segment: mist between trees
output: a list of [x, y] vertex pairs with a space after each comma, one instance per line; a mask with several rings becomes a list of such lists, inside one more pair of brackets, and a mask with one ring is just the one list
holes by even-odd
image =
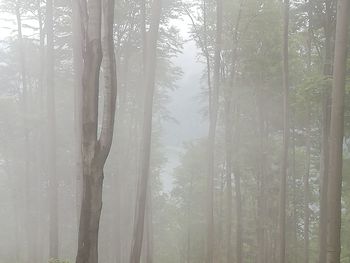
[[310, 263], [350, 263], [350, 155], [349, 62], [347, 58], [350, 5], [349, 0], [115, 0], [0, 0], [0, 263], [34, 263], [55, 262], [98, 263]]

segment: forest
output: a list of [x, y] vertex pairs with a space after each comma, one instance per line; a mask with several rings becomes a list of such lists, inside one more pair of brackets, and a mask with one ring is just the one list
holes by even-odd
[[320, 263], [350, 263], [350, 60], [347, 55], [349, 48], [350, 0], [0, 0], [0, 263]]

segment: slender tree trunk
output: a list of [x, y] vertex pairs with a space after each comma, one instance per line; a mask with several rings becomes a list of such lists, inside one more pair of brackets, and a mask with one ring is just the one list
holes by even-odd
[[207, 236], [206, 251], [207, 249], [206, 262], [208, 263], [212, 263], [214, 259], [215, 242], [214, 227], [214, 188], [215, 166], [215, 143], [217, 120], [218, 111], [219, 95], [220, 77], [221, 53], [222, 31], [222, 19], [223, 11], [222, 0], [216, 0], [216, 15], [217, 13], [216, 22], [216, 37], [215, 44], [214, 67], [214, 83], [213, 87], [212, 94], [209, 94], [209, 112], [210, 118], [209, 123], [208, 146], [208, 167], [207, 190]]
[[309, 185], [311, 157], [311, 111], [309, 103], [308, 101], [307, 110], [307, 132], [306, 137], [307, 135], [306, 142], [306, 169], [304, 177], [304, 262], [307, 263], [309, 262], [309, 254], [310, 247], [309, 242], [310, 244], [309, 236], [310, 226], [309, 228], [310, 222], [310, 211], [309, 207], [310, 193]]
[[146, 223], [147, 229], [146, 227], [147, 235], [147, 240], [146, 244], [147, 244], [146, 263], [152, 263], [153, 261], [153, 223], [152, 204], [152, 189], [153, 188], [149, 187], [149, 192], [147, 198], [147, 208], [146, 219]]
[[341, 203], [342, 181], [342, 159], [343, 147], [344, 125], [344, 102], [346, 71], [347, 47], [350, 1], [346, 0], [338, 0], [336, 36], [335, 43], [334, 69], [333, 76], [332, 104], [331, 113], [331, 120], [329, 146], [329, 171], [327, 213], [328, 213], [327, 236], [327, 263], [339, 263], [340, 259], [341, 245], [340, 240], [341, 218]]
[[[241, 181], [241, 174], [238, 160], [238, 156], [236, 155], [234, 159], [234, 179], [235, 183], [236, 205], [236, 261], [237, 263], [241, 263], [243, 260], [243, 231], [242, 208], [242, 204]], [[237, 105], [236, 112], [236, 123], [235, 140], [235, 144], [237, 151], [239, 151], [240, 145], [240, 114], [239, 105]]]
[[[103, 169], [110, 150], [113, 138], [115, 112], [117, 87], [116, 76], [116, 63], [114, 51], [114, 35], [113, 31], [114, 19], [114, 0], [92, 0], [82, 2], [80, 8], [85, 39], [84, 48], [84, 59], [82, 99], [82, 149], [83, 171], [83, 193], [80, 218], [78, 248], [76, 263], [98, 263], [98, 239], [99, 225], [102, 206]], [[104, 80], [104, 95], [103, 112], [101, 132], [98, 139], [97, 133], [98, 125], [98, 106], [99, 78], [102, 59], [103, 56]], [[103, 40], [103, 49], [101, 39], [101, 29], [103, 25]], [[102, 12], [103, 14], [103, 24], [102, 21]]]
[[147, 197], [150, 169], [151, 144], [152, 134], [152, 123], [153, 101], [155, 86], [155, 74], [156, 66], [158, 34], [162, 7], [162, 0], [154, 0], [152, 7], [152, 13], [147, 50], [147, 55], [146, 80], [145, 98], [144, 109], [144, 113], [141, 156], [141, 171], [137, 191], [137, 196], [135, 210], [133, 235], [131, 247], [130, 263], [139, 263], [140, 261], [143, 237], [146, 205], [146, 201]]
[[224, 104], [225, 102], [225, 144], [226, 166], [226, 183], [227, 191], [226, 189], [227, 197], [226, 195], [227, 203], [227, 225], [226, 229], [227, 235], [227, 254], [226, 256], [227, 262], [231, 262], [232, 260], [231, 239], [232, 233], [232, 198], [233, 194], [232, 185], [232, 176], [233, 172], [232, 165], [233, 158], [232, 147], [234, 147], [232, 143], [233, 133], [232, 107], [235, 77], [236, 73], [236, 66], [238, 58], [238, 44], [239, 39], [238, 36], [239, 30], [243, 9], [244, 0], [242, 0], [240, 6], [234, 30], [233, 37], [233, 42], [232, 63], [230, 79], [230, 84], [225, 91]]
[[[321, 180], [320, 187], [320, 211], [319, 234], [319, 263], [326, 263], [327, 249], [327, 199], [328, 177], [329, 148], [329, 144], [328, 142], [329, 138], [330, 122], [330, 110], [331, 104], [330, 91], [330, 87], [327, 85], [325, 85], [322, 95], [322, 145], [320, 165]], [[332, 33], [331, 29], [332, 25], [331, 4], [332, 0], [325, 0], [326, 12], [326, 19], [324, 28], [325, 40], [325, 51], [324, 66], [323, 73], [326, 80], [332, 77], [332, 62], [333, 60], [331, 39]]]
[[32, 261], [32, 257], [31, 252], [32, 248], [31, 235], [31, 229], [25, 226], [27, 224], [31, 224], [31, 214], [30, 210], [31, 204], [30, 191], [31, 187], [30, 182], [30, 175], [29, 146], [30, 148], [29, 139], [29, 134], [27, 117], [26, 117], [28, 110], [28, 87], [27, 83], [26, 62], [25, 46], [24, 44], [22, 30], [22, 25], [21, 8], [20, 8], [22, 1], [18, 0], [16, 2], [16, 11], [17, 27], [19, 46], [19, 52], [21, 81], [22, 87], [23, 119], [24, 138], [25, 164], [24, 170], [25, 182], [24, 188], [25, 196], [25, 218], [23, 222], [26, 232], [26, 239], [25, 237], [27, 259], [30, 263]]
[[49, 185], [49, 257], [52, 259], [58, 259], [58, 244], [59, 240], [58, 235], [58, 188], [56, 172], [56, 124], [55, 101], [54, 78], [54, 36], [53, 13], [53, 0], [47, 0], [46, 5], [46, 19], [47, 41], [47, 52], [46, 56], [47, 60], [47, 112], [48, 152], [48, 163]]
[[294, 262], [298, 262], [299, 258], [298, 253], [299, 255], [298, 246], [298, 228], [297, 201], [297, 183], [296, 162], [296, 130], [295, 123], [296, 125], [295, 114], [295, 109], [293, 112], [293, 117], [292, 138], [292, 172], [293, 176], [292, 180], [292, 184], [293, 206], [293, 246]]
[[76, 198], [77, 220], [77, 225], [79, 225], [79, 219], [81, 206], [82, 192], [82, 166], [81, 139], [82, 133], [81, 135], [82, 115], [81, 111], [82, 103], [82, 74], [83, 68], [82, 45], [82, 41], [83, 37], [82, 35], [81, 20], [78, 1], [72, 1], [72, 15], [73, 23], [72, 21], [73, 43], [73, 54], [74, 76], [74, 85], [75, 89], [74, 96], [74, 108], [75, 142], [75, 163], [76, 185]]
[[288, 172], [288, 159], [289, 137], [289, 79], [288, 54], [289, 46], [288, 48], [289, 36], [289, 0], [284, 0], [284, 20], [283, 43], [283, 74], [284, 106], [284, 120], [283, 131], [284, 129], [283, 138], [283, 155], [282, 159], [281, 180], [280, 194], [279, 225], [279, 240], [280, 244], [279, 253], [279, 263], [285, 263], [286, 245], [286, 184]]
[[[44, 242], [42, 237], [46, 234], [42, 227], [38, 227], [43, 223], [42, 219], [46, 213], [46, 201], [42, 199], [41, 192], [43, 189], [41, 182], [41, 180], [47, 180], [46, 175], [47, 173], [45, 165], [40, 166], [40, 160], [45, 160], [45, 148], [46, 146], [40, 142], [46, 137], [46, 133], [45, 126], [39, 126], [39, 135], [36, 142], [39, 146], [38, 157], [39, 164], [36, 177], [37, 176], [38, 180], [37, 185], [40, 190], [36, 191], [37, 205], [38, 210], [37, 219], [37, 225], [36, 225], [38, 236], [36, 244], [36, 257], [35, 261], [40, 262], [44, 260], [44, 254], [42, 249]], [[45, 66], [45, 37], [44, 26], [43, 13], [41, 7], [42, 0], [36, 0], [37, 13], [38, 13], [37, 17], [39, 28], [40, 59], [40, 68], [38, 81], [39, 97], [39, 114], [41, 119], [45, 119], [45, 115], [46, 113], [44, 103], [45, 98], [44, 95]]]
[[192, 201], [193, 183], [193, 177], [191, 173], [191, 175], [189, 189], [187, 207], [187, 236], [186, 255], [186, 263], [190, 263], [191, 261], [191, 238], [192, 240], [191, 236], [192, 214]]
[[259, 193], [257, 203], [257, 216], [258, 214], [257, 223], [257, 231], [258, 253], [258, 257], [257, 262], [262, 263], [267, 263], [267, 244], [266, 221], [266, 208], [267, 210], [266, 201], [266, 152], [265, 146], [266, 144], [265, 140], [266, 136], [266, 129], [264, 97], [262, 95], [262, 91], [260, 90], [258, 91], [257, 100], [258, 110], [257, 114], [259, 117], [258, 125], [259, 129], [259, 150], [258, 171], [259, 175], [258, 184]]
[[[306, 143], [306, 169], [304, 177], [304, 263], [309, 263], [310, 253], [309, 254], [310, 246], [310, 240], [309, 236], [310, 226], [310, 211], [309, 207], [310, 197], [309, 180], [310, 176], [311, 154], [311, 106], [309, 101], [306, 102], [307, 114], [307, 120]], [[312, 58], [312, 1], [308, 0], [308, 26], [307, 49], [307, 70], [309, 74], [311, 74]]]

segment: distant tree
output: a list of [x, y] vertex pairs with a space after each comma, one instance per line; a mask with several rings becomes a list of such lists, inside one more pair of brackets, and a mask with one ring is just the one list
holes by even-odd
[[279, 262], [283, 263], [287, 260], [285, 259], [286, 255], [286, 200], [287, 192], [286, 190], [287, 186], [288, 164], [289, 133], [289, 59], [289, 9], [289, 0], [284, 0], [284, 11], [283, 34], [283, 90], [284, 94], [283, 99], [283, 122], [284, 120], [283, 129], [283, 150], [281, 172], [280, 200], [279, 221], [279, 240], [280, 244], [279, 257]]
[[47, 43], [47, 51], [46, 55], [47, 61], [47, 74], [46, 78], [47, 88], [47, 123], [48, 127], [47, 129], [48, 137], [47, 135], [48, 143], [48, 157], [49, 189], [49, 203], [50, 207], [49, 216], [50, 220], [49, 225], [49, 257], [53, 259], [58, 259], [58, 250], [59, 244], [58, 231], [58, 187], [56, 171], [56, 122], [55, 103], [54, 66], [54, 35], [53, 0], [47, 0], [46, 5], [46, 21]]
[[162, 0], [154, 0], [152, 4], [150, 26], [148, 33], [147, 44], [143, 46], [147, 48], [144, 54], [144, 78], [145, 88], [144, 92], [145, 96], [144, 101], [144, 111], [141, 144], [140, 171], [137, 188], [137, 193], [134, 220], [133, 234], [131, 244], [130, 263], [140, 263], [142, 244], [144, 234], [146, 207], [149, 183], [152, 134], [152, 125], [153, 105], [155, 89], [155, 75], [157, 56], [157, 47], [160, 21], [162, 9]]

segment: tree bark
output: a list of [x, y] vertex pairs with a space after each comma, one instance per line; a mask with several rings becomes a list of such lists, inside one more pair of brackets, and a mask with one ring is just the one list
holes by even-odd
[[[116, 63], [114, 51], [114, 36], [113, 32], [114, 18], [114, 0], [91, 0], [87, 2], [83, 1], [80, 6], [83, 29], [83, 34], [85, 37], [83, 45], [84, 49], [83, 57], [84, 59], [82, 101], [82, 149], [83, 171], [83, 193], [80, 218], [78, 248], [76, 263], [98, 263], [98, 240], [99, 224], [102, 206], [103, 169], [110, 150], [113, 138], [117, 88], [116, 75]], [[104, 79], [104, 102], [101, 132], [98, 138], [98, 106], [99, 78], [102, 59], [103, 57]], [[101, 34], [101, 29], [103, 25], [103, 42], [104, 44], [102, 49]], [[103, 24], [102, 21], [102, 2], [103, 4]]]
[[328, 214], [327, 218], [328, 222], [327, 227], [327, 263], [336, 263], [340, 262], [341, 243], [340, 240], [341, 218], [341, 203], [342, 181], [342, 158], [343, 148], [344, 126], [344, 102], [346, 71], [347, 49], [348, 28], [350, 5], [350, 1], [346, 0], [338, 0], [335, 47], [333, 82], [332, 96], [331, 119], [329, 147], [329, 171], [327, 212]]
[[279, 251], [279, 263], [285, 263], [286, 237], [286, 184], [288, 172], [288, 159], [289, 137], [289, 76], [288, 58], [289, 42], [289, 0], [284, 0], [284, 14], [283, 47], [283, 83], [284, 97], [283, 108], [284, 112], [283, 137], [283, 155], [282, 159], [281, 180], [280, 192], [279, 227], [279, 240], [280, 244]]
[[[329, 138], [330, 124], [330, 111], [331, 103], [330, 88], [327, 83], [324, 87], [322, 94], [322, 132], [321, 130], [322, 138], [320, 168], [321, 177], [320, 190], [320, 210], [319, 233], [319, 263], [326, 263], [327, 249], [327, 199], [328, 177], [329, 148], [329, 144], [328, 142]], [[332, 13], [331, 2], [334, 0], [325, 0], [326, 11], [326, 19], [324, 27], [325, 43], [325, 53], [323, 73], [326, 81], [332, 77], [332, 52], [332, 26]]]

